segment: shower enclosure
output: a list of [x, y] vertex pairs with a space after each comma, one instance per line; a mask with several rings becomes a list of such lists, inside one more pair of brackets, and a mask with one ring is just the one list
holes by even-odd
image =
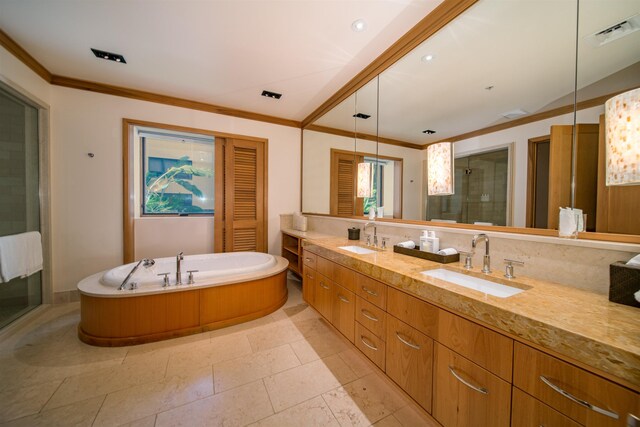
[[[39, 143], [38, 130], [39, 116], [39, 109], [29, 104], [14, 94], [12, 90], [0, 82], [0, 237], [30, 231], [40, 231]], [[5, 283], [0, 283], [0, 329], [8, 324], [42, 303], [42, 273], [38, 272], [26, 278], [17, 278]]]

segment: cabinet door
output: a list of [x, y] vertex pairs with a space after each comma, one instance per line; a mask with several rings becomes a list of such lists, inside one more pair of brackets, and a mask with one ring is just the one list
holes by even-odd
[[334, 283], [333, 290], [333, 303], [332, 322], [335, 327], [353, 343], [354, 342], [355, 318], [355, 297], [354, 293]]
[[434, 401], [433, 416], [445, 427], [453, 426], [496, 427], [509, 426], [510, 420], [511, 392], [511, 385], [498, 377], [440, 344], [436, 342], [435, 349], [435, 362]]
[[303, 299], [311, 306], [315, 307], [315, 299], [317, 272], [307, 266], [304, 271], [303, 280]]
[[627, 414], [632, 414], [636, 417], [640, 416], [640, 394], [624, 388], [596, 375], [537, 350], [520, 343], [516, 343], [514, 357], [514, 385], [534, 397], [581, 424], [589, 427], [626, 426]]
[[428, 412], [431, 413], [432, 403], [432, 381], [433, 375], [432, 366], [434, 341], [430, 338], [388, 314], [387, 319], [386, 358], [386, 374], [394, 381]]
[[333, 298], [332, 289], [334, 285], [333, 282], [321, 274], [317, 273], [314, 297], [316, 310], [330, 322], [332, 322], [332, 316], [333, 306], [332, 302]]
[[512, 427], [580, 427], [580, 425], [564, 415], [518, 389], [519, 388], [513, 387], [513, 396]]

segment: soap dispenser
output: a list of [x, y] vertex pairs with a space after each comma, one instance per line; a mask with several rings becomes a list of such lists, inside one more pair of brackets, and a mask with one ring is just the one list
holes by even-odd
[[435, 236], [435, 231], [430, 231], [429, 234], [430, 247], [431, 246], [430, 252], [436, 253], [440, 250], [439, 247], [439, 240], [440, 239]]
[[422, 235], [420, 237], [420, 249], [421, 251], [430, 252], [432, 251], [431, 243], [429, 239], [429, 235], [427, 230], [423, 230]]

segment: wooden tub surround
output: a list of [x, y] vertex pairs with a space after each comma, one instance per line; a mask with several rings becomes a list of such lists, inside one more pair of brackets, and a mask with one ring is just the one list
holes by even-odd
[[[158, 341], [216, 329], [244, 322], [262, 317], [279, 309], [287, 301], [287, 268], [288, 262], [279, 256], [277, 265], [269, 270], [235, 277], [228, 277], [210, 284], [173, 286], [150, 292], [122, 294], [124, 291], [104, 295], [83, 291], [80, 284], [81, 319], [78, 328], [79, 339], [87, 344], [99, 346], [126, 346]], [[86, 281], [99, 281], [102, 272], [82, 280], [81, 284]]]

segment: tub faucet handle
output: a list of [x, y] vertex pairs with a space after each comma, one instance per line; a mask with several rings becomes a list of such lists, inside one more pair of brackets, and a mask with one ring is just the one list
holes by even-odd
[[200, 271], [198, 270], [188, 270], [189, 275], [188, 276], [188, 284], [190, 285], [195, 283], [194, 280], [193, 273], [198, 272]]
[[164, 276], [163, 283], [163, 287], [167, 287], [170, 286], [169, 277], [170, 272], [165, 272], [167, 273], [161, 273], [156, 275], [160, 276]]

